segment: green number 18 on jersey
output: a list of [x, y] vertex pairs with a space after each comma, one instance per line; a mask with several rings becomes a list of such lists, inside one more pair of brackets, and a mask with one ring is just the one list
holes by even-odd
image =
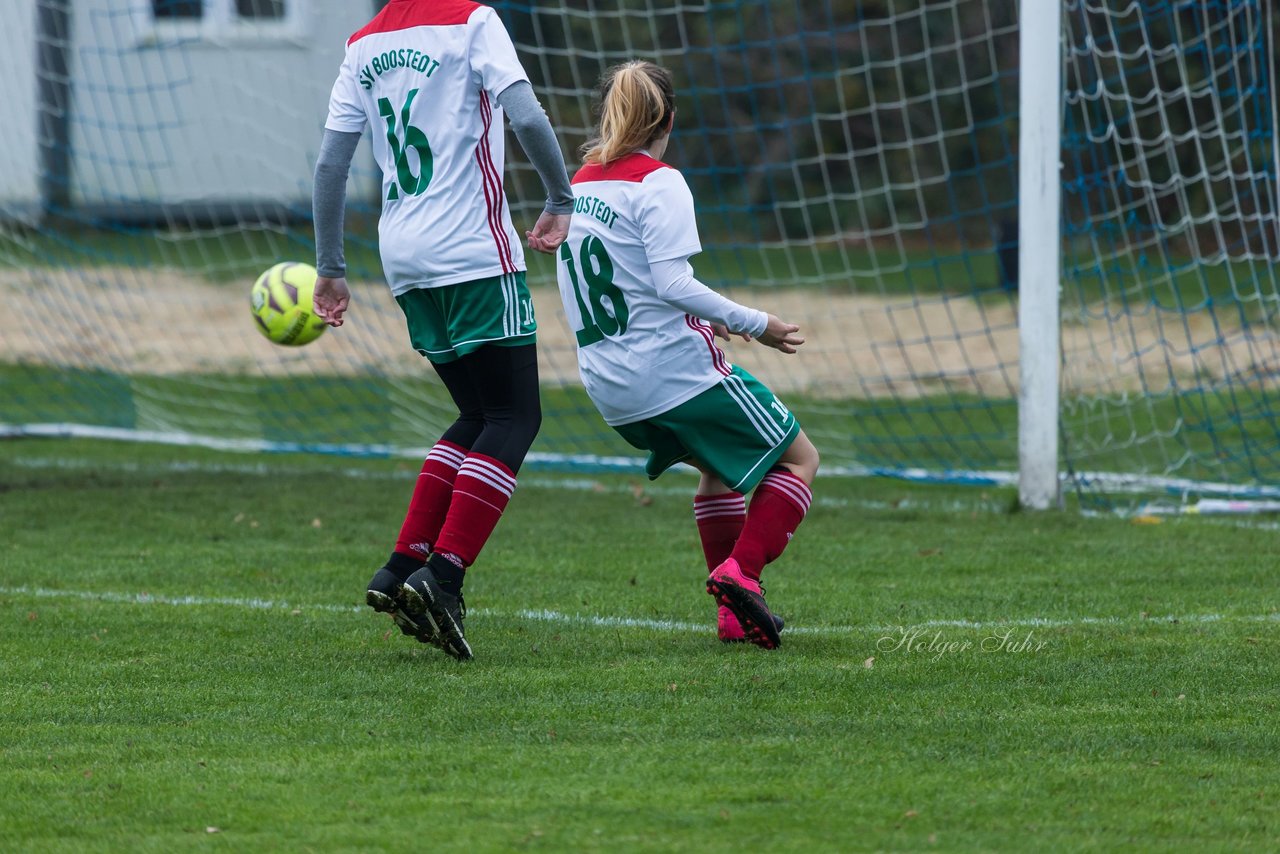
[[616, 337], [626, 332], [628, 321], [628, 310], [622, 291], [613, 282], [614, 266], [601, 240], [594, 236], [587, 236], [581, 243], [579, 254], [582, 276], [586, 283], [585, 299], [576, 268], [572, 249], [567, 242], [560, 246], [559, 259], [565, 263], [576, 301], [585, 327], [576, 331], [578, 347], [585, 347], [609, 337]]

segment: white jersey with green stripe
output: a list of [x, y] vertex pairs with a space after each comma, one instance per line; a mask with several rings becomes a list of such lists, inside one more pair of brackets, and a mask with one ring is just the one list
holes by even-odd
[[690, 257], [701, 251], [692, 196], [680, 172], [639, 151], [606, 165], [586, 164], [572, 179], [575, 203], [568, 240], [559, 249], [558, 283], [568, 322], [577, 335], [579, 372], [587, 392], [608, 425], [628, 424], [664, 413], [723, 381], [733, 369], [716, 343], [710, 326], [660, 298], [649, 264]]
[[369, 24], [352, 36], [331, 95], [326, 129], [343, 132], [362, 132], [371, 123], [373, 151], [383, 175], [379, 241], [385, 276], [395, 296], [414, 288], [433, 288], [526, 270], [521, 243], [511, 221], [503, 187], [504, 151], [503, 116], [495, 98], [511, 84], [528, 80], [505, 29], [492, 8], [466, 0], [392, 0]]

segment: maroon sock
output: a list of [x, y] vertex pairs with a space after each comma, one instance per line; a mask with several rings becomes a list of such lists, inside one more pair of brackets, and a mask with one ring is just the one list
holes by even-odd
[[435, 546], [437, 552], [452, 554], [460, 558], [465, 566], [470, 566], [475, 560], [494, 529], [504, 510], [516, 485], [515, 474], [499, 460], [480, 454], [471, 453], [463, 461], [453, 485], [453, 495], [443, 527]]
[[742, 530], [746, 517], [746, 508], [744, 495], [734, 492], [709, 495], [694, 495], [694, 514], [702, 547], [709, 571], [714, 569], [729, 557]]
[[763, 567], [781, 555], [808, 510], [812, 497], [809, 487], [798, 477], [785, 468], [775, 467], [762, 480], [754, 492], [747, 512], [745, 524], [731, 555], [738, 563], [746, 576], [758, 581]]
[[441, 439], [428, 453], [415, 487], [394, 551], [425, 561], [440, 533], [450, 505], [456, 474], [466, 455], [467, 449]]

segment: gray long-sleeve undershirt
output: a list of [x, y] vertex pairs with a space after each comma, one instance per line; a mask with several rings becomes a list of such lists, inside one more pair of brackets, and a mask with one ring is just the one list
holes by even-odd
[[319, 275], [328, 278], [345, 277], [344, 226], [346, 187], [350, 166], [362, 134], [357, 132], [342, 132], [325, 129], [314, 173], [313, 200], [313, 217], [317, 257], [316, 268]]
[[[344, 276], [346, 271], [343, 244], [343, 234], [347, 177], [362, 133], [347, 133], [325, 129], [314, 173], [313, 211], [317, 256], [316, 269], [321, 276], [335, 278]], [[507, 116], [518, 141], [540, 177], [548, 195], [544, 211], [553, 214], [572, 213], [573, 197], [561, 150], [549, 122], [529, 83], [521, 80], [498, 94], [497, 102]]]
[[537, 172], [547, 193], [545, 212], [557, 215], [573, 213], [574, 200], [561, 149], [547, 117], [528, 82], [521, 81], [511, 85], [497, 96], [497, 103], [503, 110], [522, 148]]

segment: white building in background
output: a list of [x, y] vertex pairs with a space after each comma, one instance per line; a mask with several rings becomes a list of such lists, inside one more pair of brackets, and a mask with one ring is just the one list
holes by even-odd
[[[309, 209], [312, 170], [325, 119], [328, 95], [348, 38], [374, 13], [375, 0], [2, 0], [0, 26], [8, 37], [0, 62], [6, 93], [0, 101], [0, 219], [29, 218], [45, 204], [93, 218], [185, 223], [230, 218], [273, 217]], [[358, 173], [352, 194], [373, 199], [378, 191], [370, 167]]]
[[0, 32], [8, 34], [4, 50], [0, 50], [0, 80], [5, 81], [4, 95], [0, 99], [0, 219], [32, 219], [40, 209], [39, 150], [37, 139], [36, 12], [34, 0], [0, 2]]

